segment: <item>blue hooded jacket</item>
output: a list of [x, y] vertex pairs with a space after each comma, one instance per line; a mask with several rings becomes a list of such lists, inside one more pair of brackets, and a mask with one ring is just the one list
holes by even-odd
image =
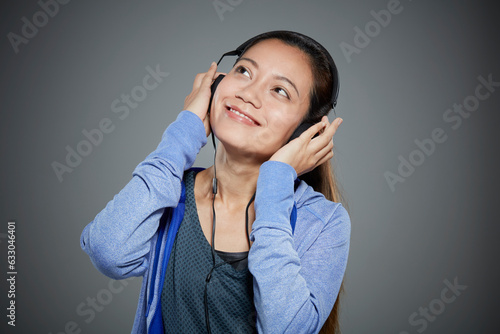
[[[260, 168], [254, 205], [256, 216], [250, 235], [252, 242], [248, 258], [248, 265], [253, 278], [254, 302], [257, 313], [256, 326], [259, 333], [318, 333], [329, 314], [337, 297], [347, 264], [351, 227], [348, 213], [342, 205], [328, 200], [322, 195], [297, 177], [295, 169], [288, 164], [277, 161], [265, 161]], [[135, 168], [132, 179], [83, 230], [80, 240], [82, 249], [88, 254], [95, 267], [103, 274], [114, 279], [123, 279], [134, 276], [144, 276], [132, 333], [163, 333], [163, 327], [160, 302], [162, 285], [172, 246], [184, 212], [185, 189], [182, 180], [185, 171], [191, 168], [200, 150], [208, 141], [202, 120], [194, 113], [184, 109], [175, 121], [167, 127], [156, 150]]]

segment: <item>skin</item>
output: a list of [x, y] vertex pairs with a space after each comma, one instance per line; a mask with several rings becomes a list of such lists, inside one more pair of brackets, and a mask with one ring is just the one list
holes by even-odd
[[[207, 72], [198, 74], [194, 80], [192, 92], [185, 99], [184, 110], [188, 110], [199, 116], [205, 126], [207, 138], [210, 134], [210, 124], [219, 142], [217, 146], [216, 161], [218, 192], [215, 198], [216, 224], [215, 249], [229, 252], [249, 251], [245, 228], [245, 209], [256, 188], [260, 165], [269, 160], [284, 162], [292, 166], [299, 176], [315, 168], [333, 157], [333, 136], [343, 119], [337, 118], [330, 123], [327, 116], [289, 143], [285, 144], [308, 110], [313, 77], [307, 56], [299, 49], [288, 45], [278, 40], [273, 39], [262, 41], [251, 47], [220, 83], [213, 98], [210, 115], [207, 113], [210, 96], [210, 87], [214, 80], [220, 73], [216, 71], [216, 63], [212, 64]], [[199, 220], [208, 243], [211, 243], [212, 221], [212, 179], [214, 175], [214, 165], [196, 174], [194, 191]], [[228, 104], [246, 112], [260, 124], [249, 125], [229, 117]], [[249, 229], [255, 218], [254, 201], [249, 208]], [[320, 136], [311, 139], [319, 131]]]

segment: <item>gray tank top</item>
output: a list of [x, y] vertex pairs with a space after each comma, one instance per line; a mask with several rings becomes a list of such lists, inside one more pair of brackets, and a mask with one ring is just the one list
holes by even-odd
[[[197, 212], [194, 194], [194, 181], [197, 171], [186, 171], [184, 175], [186, 194], [185, 210], [183, 219], [174, 242], [166, 272], [161, 297], [162, 314], [165, 333], [206, 333], [205, 310], [204, 302], [205, 280], [213, 265], [211, 247], [202, 231]], [[207, 289], [209, 319], [212, 333], [256, 333], [255, 321], [256, 315], [253, 303], [253, 277], [249, 271], [246, 258], [234, 264], [226, 263], [216, 268], [213, 273]], [[226, 261], [240, 258], [247, 254], [216, 252], [216, 264]]]

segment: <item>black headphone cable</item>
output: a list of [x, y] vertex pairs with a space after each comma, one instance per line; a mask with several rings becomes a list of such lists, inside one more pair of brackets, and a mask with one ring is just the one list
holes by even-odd
[[[214, 148], [214, 176], [212, 186], [212, 201], [213, 221], [212, 228], [211, 247], [213, 266], [209, 272], [205, 280], [204, 298], [205, 316], [206, 321], [207, 333], [211, 334], [210, 322], [209, 322], [208, 299], [208, 290], [207, 292], [208, 284], [212, 278], [212, 274], [215, 269], [221, 266], [226, 263], [231, 264], [235, 262], [243, 260], [245, 258], [234, 261], [228, 262], [223, 261], [216, 265], [215, 254], [215, 229], [216, 225], [215, 202], [215, 197], [217, 193], [216, 163], [215, 165], [217, 148], [215, 142], [214, 134], [211, 128], [212, 141]], [[245, 216], [245, 224], [247, 239], [250, 248], [250, 241], [248, 225], [248, 210], [250, 205], [255, 199], [256, 191], [254, 193], [248, 204], [247, 204]]]

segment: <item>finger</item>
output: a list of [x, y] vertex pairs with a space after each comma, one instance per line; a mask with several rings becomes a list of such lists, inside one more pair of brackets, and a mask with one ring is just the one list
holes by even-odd
[[215, 62], [212, 62], [207, 72], [199, 73], [196, 76], [193, 85], [193, 90], [194, 90], [198, 89], [201, 85], [203, 81], [207, 76], [213, 79], [214, 75], [212, 72], [216, 70], [217, 66]]
[[[319, 132], [321, 133], [319, 135], [311, 139], [309, 146], [312, 152], [315, 152], [316, 154], [327, 145], [329, 140], [330, 142], [333, 136], [326, 132], [326, 129], [331, 126], [328, 120], [327, 116], [323, 116], [319, 123], [315, 124], [314, 129], [310, 129], [315, 133], [311, 137], [316, 133]], [[318, 128], [315, 127], [318, 126]]]
[[324, 146], [315, 156], [318, 162], [317, 162], [316, 166], [319, 165], [332, 158], [334, 154], [334, 149], [333, 151], [334, 146], [333, 141], [332, 139], [328, 144], [329, 145]]
[[333, 136], [336, 132], [343, 121], [343, 119], [339, 117], [336, 118], [336, 119], [332, 121], [330, 125], [325, 129], [325, 133], [327, 133], [327, 136], [333, 137]]
[[192, 90], [194, 91], [198, 89], [200, 87], [202, 80], [206, 74], [207, 73], [198, 73], [195, 77], [195, 79], [193, 83], [193, 88]]
[[207, 76], [211, 77], [209, 78], [214, 78], [217, 68], [217, 64], [214, 62], [212, 62], [210, 66], [208, 71], [207, 72]]
[[316, 133], [321, 132], [319, 131], [325, 127], [325, 123], [323, 122], [319, 122], [311, 126], [305, 131], [300, 135], [300, 137], [304, 136], [303, 137], [308, 139], [312, 139]]
[[324, 163], [333, 158], [334, 154], [333, 151], [328, 152], [322, 159], [320, 159], [316, 165], [317, 166], [318, 166]]
[[341, 120], [339, 117], [330, 123], [327, 116], [323, 116], [322, 121], [327, 124], [324, 129], [322, 133], [318, 136], [312, 139], [310, 143], [310, 149], [314, 152], [316, 152], [318, 158], [328, 150], [327, 148], [324, 152], [324, 148], [334, 144], [332, 139], [334, 134], [341, 122]]
[[217, 67], [216, 63], [214, 62], [212, 62], [212, 63], [208, 71], [209, 72], [206, 72], [204, 77], [203, 78], [200, 86], [207, 86], [209, 87], [212, 83], [213, 82]]
[[334, 146], [333, 141], [333, 139], [330, 139], [330, 140], [327, 144], [320, 148], [318, 152], [315, 154], [315, 158], [319, 160], [321, 158], [328, 154], [328, 153], [333, 151]]
[[[343, 120], [341, 118], [337, 118], [333, 121], [330, 124], [327, 118], [326, 119], [328, 124], [321, 135], [315, 138], [314, 137], [315, 147], [319, 149], [318, 150], [327, 145], [328, 141], [331, 141]], [[326, 117], [325, 115], [324, 118]]]

